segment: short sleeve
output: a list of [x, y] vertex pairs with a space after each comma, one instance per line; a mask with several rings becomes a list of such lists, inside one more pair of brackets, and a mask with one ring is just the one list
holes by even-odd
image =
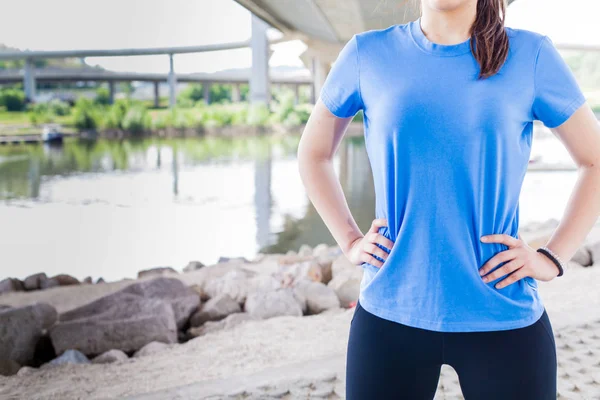
[[567, 120], [586, 100], [570, 68], [555, 47], [549, 37], [543, 36], [541, 45], [537, 56], [534, 73], [534, 89], [533, 118], [542, 121], [545, 126], [552, 128], [559, 126]]
[[321, 89], [320, 98], [333, 115], [343, 118], [354, 116], [363, 106], [360, 90], [358, 47], [356, 33], [343, 47], [332, 66]]

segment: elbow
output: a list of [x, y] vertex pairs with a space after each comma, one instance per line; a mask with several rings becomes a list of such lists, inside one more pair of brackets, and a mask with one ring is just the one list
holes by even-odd
[[600, 174], [600, 159], [593, 159], [591, 160], [587, 160], [581, 161], [577, 163], [577, 168], [582, 171], [593, 171]]

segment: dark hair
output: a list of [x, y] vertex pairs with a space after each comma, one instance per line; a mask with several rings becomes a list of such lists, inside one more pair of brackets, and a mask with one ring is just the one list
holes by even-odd
[[[471, 50], [480, 67], [479, 78], [486, 78], [491, 76], [498, 72], [506, 60], [508, 55], [509, 43], [508, 36], [504, 28], [506, 4], [506, 0], [477, 0], [476, 13], [476, 17], [474, 22], [471, 27]], [[418, 4], [422, 10], [422, 5]]]
[[508, 55], [509, 45], [508, 36], [504, 27], [506, 5], [504, 0], [477, 0], [477, 5], [476, 18], [471, 28], [471, 49], [475, 58], [480, 66], [479, 78], [486, 78], [495, 74], [503, 65]]

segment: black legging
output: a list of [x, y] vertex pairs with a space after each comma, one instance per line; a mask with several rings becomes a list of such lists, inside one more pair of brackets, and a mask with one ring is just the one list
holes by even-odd
[[365, 310], [358, 302], [350, 326], [346, 365], [346, 395], [348, 400], [393, 399], [405, 399], [410, 400], [433, 399], [436, 391], [442, 364], [448, 364], [456, 370], [465, 400], [555, 400], [557, 396], [557, 358], [553, 332], [546, 310], [538, 321], [527, 327], [507, 330], [478, 332], [439, 332], [412, 327], [378, 317]]

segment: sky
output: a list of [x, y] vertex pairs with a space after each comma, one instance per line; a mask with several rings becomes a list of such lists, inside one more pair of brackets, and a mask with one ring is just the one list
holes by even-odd
[[[251, 20], [249, 12], [232, 0], [0, 0], [4, 4], [0, 24], [0, 43], [21, 49], [40, 50], [139, 48], [171, 46], [186, 46], [243, 41], [249, 39], [251, 31]], [[533, 30], [548, 35], [554, 43], [593, 44], [600, 46], [600, 0], [518, 0], [507, 9], [506, 26]], [[243, 68], [251, 66], [251, 54], [248, 48], [207, 53], [175, 55], [175, 68], [177, 73], [212, 72], [229, 68]], [[162, 73], [169, 70], [168, 56], [92, 58], [87, 59], [88, 64], [101, 66], [112, 70]], [[307, 48], [301, 41], [292, 41], [271, 46], [274, 52], [270, 60], [270, 67], [283, 65], [304, 66], [298, 56]], [[269, 37], [277, 38], [277, 30], [269, 30]]]

